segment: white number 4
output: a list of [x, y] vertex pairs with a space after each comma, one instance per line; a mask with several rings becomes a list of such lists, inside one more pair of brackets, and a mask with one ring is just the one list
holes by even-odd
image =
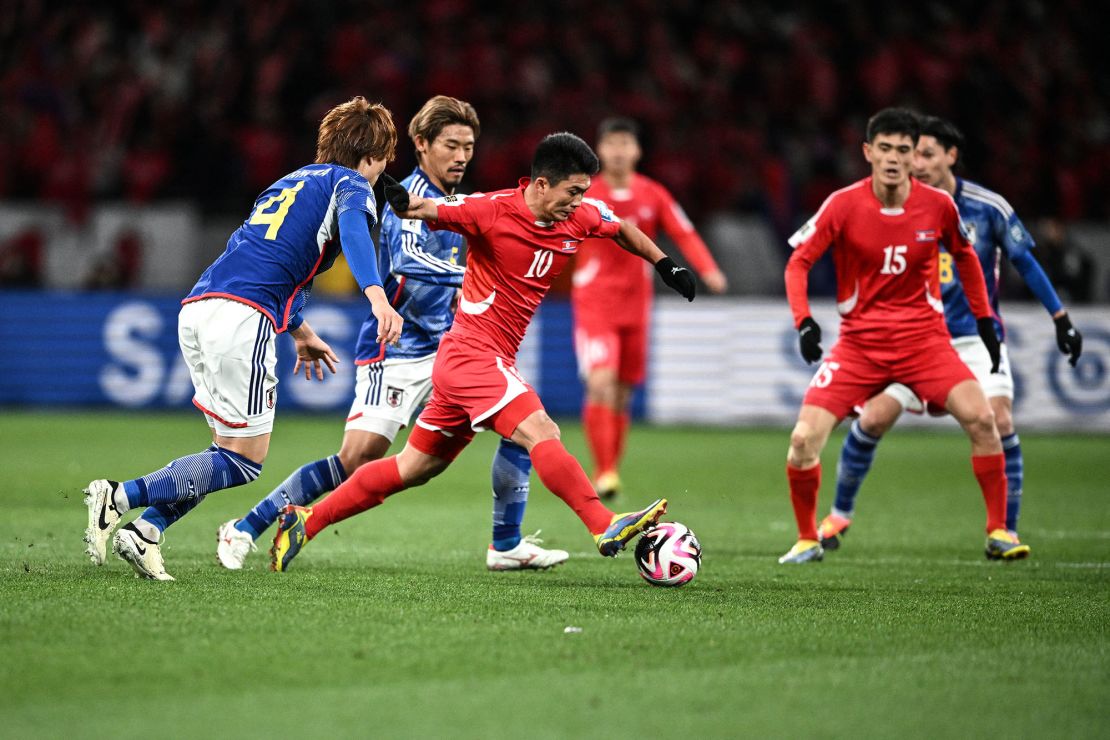
[[892, 246], [884, 247], [884, 262], [881, 270], [881, 274], [900, 274], [905, 271], [907, 264], [905, 255], [908, 249], [906, 245]]

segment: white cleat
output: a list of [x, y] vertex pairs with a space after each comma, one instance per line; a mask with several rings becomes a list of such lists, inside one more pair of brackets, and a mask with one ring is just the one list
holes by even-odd
[[507, 551], [496, 551], [491, 544], [487, 552], [487, 569], [495, 571], [530, 569], [547, 569], [564, 562], [570, 557], [567, 551], [554, 549], [549, 550], [538, 546], [543, 542], [538, 536], [540, 532], [539, 529], [536, 533], [523, 537], [516, 547]]
[[166, 572], [159, 544], [146, 539], [131, 525], [127, 525], [116, 533], [113, 542], [113, 550], [120, 558], [132, 566], [136, 572], [136, 576], [152, 580], [167, 581], [176, 580]]
[[107, 543], [113, 532], [118, 525], [121, 517], [113, 500], [113, 495], [121, 486], [119, 482], [103, 479], [92, 481], [84, 491], [84, 502], [88, 509], [88, 525], [85, 531], [84, 540], [87, 546], [86, 551], [94, 565], [103, 565], [106, 559]]
[[257, 549], [253, 538], [248, 533], [238, 530], [234, 525], [240, 520], [234, 519], [222, 524], [218, 530], [217, 559], [220, 565], [231, 570], [241, 570], [248, 553]]

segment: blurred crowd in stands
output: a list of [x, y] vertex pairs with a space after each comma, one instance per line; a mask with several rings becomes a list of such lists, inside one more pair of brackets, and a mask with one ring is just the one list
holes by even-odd
[[[1110, 218], [1110, 48], [1087, 3], [1074, 0], [898, 3], [850, 0], [782, 4], [771, 0], [570, 0], [542, 3], [466, 0], [375, 2], [180, 0], [65, 3], [19, 0], [0, 10], [0, 200], [58, 202], [77, 221], [91, 204], [114, 198], [140, 203], [169, 198], [189, 199], [208, 213], [239, 214], [261, 189], [313, 156], [316, 126], [324, 110], [356, 93], [387, 104], [401, 129], [427, 96], [444, 92], [474, 102], [484, 127], [465, 190], [504, 188], [526, 173], [533, 145], [543, 134], [567, 128], [591, 140], [599, 119], [618, 112], [643, 124], [646, 153], [641, 169], [667, 184], [695, 219], [721, 210], [762, 215], [783, 237], [814, 211], [828, 192], [865, 174], [859, 147], [867, 115], [882, 107], [899, 103], [950, 118], [963, 128], [969, 142], [962, 158], [967, 175], [1004, 194], [1032, 227], [1041, 217], [1063, 222]], [[403, 137], [394, 174], [404, 174], [414, 161]]]

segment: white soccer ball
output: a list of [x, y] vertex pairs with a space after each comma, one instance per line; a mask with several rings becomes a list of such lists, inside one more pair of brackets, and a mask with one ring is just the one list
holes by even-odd
[[701, 560], [701, 547], [696, 535], [684, 525], [676, 522], [662, 522], [643, 533], [637, 544], [635, 551], [636, 563], [641, 576], [652, 585], [669, 587], [680, 586], [690, 582], [698, 572]]

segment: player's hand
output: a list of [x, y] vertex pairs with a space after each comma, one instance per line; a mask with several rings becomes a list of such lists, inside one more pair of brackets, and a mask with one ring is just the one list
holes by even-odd
[[381, 301], [372, 303], [372, 312], [377, 320], [378, 333], [377, 338], [377, 343], [386, 343], [396, 347], [403, 331], [404, 319], [387, 302]]
[[820, 360], [823, 354], [820, 344], [822, 336], [820, 327], [812, 317], [807, 316], [800, 323], [798, 328], [800, 353], [808, 365]]
[[662, 278], [665, 284], [677, 292], [689, 301], [693, 301], [696, 293], [696, 282], [689, 270], [678, 266], [671, 257], [664, 257], [655, 264], [655, 268]]
[[321, 362], [327, 367], [333, 375], [337, 372], [338, 358], [328, 344], [310, 330], [299, 337], [294, 337], [297, 357], [294, 368], [294, 375], [297, 375], [303, 366], [306, 380], [311, 380], [314, 373], [317, 380], [323, 381], [324, 377]]
[[410, 208], [410, 195], [406, 188], [391, 176], [383, 172], [379, 178], [383, 184], [383, 193], [385, 198], [396, 212], [407, 212]]
[[723, 272], [719, 270], [715, 270], [702, 276], [703, 281], [711, 293], [716, 294], [722, 294], [726, 292], [728, 287], [728, 282]]
[[991, 360], [991, 373], [998, 373], [1001, 354], [999, 341], [996, 332], [993, 318], [989, 317], [977, 318], [977, 327], [978, 333], [986, 348]]
[[1070, 366], [1075, 367], [1082, 352], [1082, 335], [1071, 323], [1066, 313], [1054, 319], [1056, 331], [1056, 339], [1059, 350], [1064, 354], [1069, 356]]

